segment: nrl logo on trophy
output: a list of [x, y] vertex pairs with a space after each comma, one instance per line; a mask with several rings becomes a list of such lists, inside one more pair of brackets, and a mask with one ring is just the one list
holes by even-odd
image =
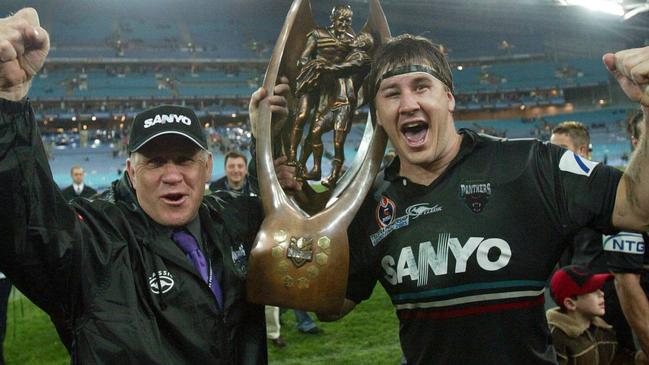
[[[256, 148], [260, 193], [266, 217], [258, 234], [250, 258], [247, 285], [248, 299], [253, 302], [325, 313], [338, 313], [345, 297], [349, 260], [349, 249], [346, 231], [369, 189], [379, 168], [387, 140], [384, 131], [372, 122], [372, 112], [368, 117], [363, 136], [353, 161], [345, 163], [345, 144], [356, 110], [368, 101], [364, 95], [365, 83], [375, 48], [390, 37], [387, 22], [378, 0], [369, 0], [368, 22], [356, 33], [352, 27], [353, 9], [348, 6], [335, 6], [330, 13], [330, 24], [320, 27], [314, 22], [309, 0], [295, 0], [290, 9], [270, 60], [263, 87], [270, 92], [280, 76], [287, 76], [293, 94], [288, 99], [291, 116], [281, 132], [271, 136], [271, 112], [267, 102], [260, 103]], [[287, 196], [280, 186], [273, 168], [273, 159], [284, 155], [297, 171], [296, 178], [305, 182], [302, 191], [294, 196]], [[333, 152], [327, 156], [323, 137], [329, 133]], [[330, 157], [330, 173], [324, 177], [324, 157]]]
[[312, 261], [313, 255], [312, 249], [313, 245], [313, 239], [309, 237], [298, 237], [300, 238], [292, 237], [288, 248], [287, 257], [294, 263], [296, 267], [300, 267], [308, 261]]

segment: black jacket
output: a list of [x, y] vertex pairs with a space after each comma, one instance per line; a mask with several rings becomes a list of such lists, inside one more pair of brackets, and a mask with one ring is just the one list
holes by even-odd
[[93, 197], [97, 194], [96, 190], [89, 186], [84, 184], [84, 188], [78, 196], [74, 190], [73, 184], [61, 190], [63, 195], [68, 201], [73, 199], [77, 197], [88, 198], [88, 199]]
[[5, 187], [0, 194], [0, 256], [0, 267], [22, 292], [52, 316], [64, 314], [70, 321], [74, 340], [72, 354], [75, 364], [263, 364], [267, 362], [263, 307], [245, 303], [245, 268], [250, 247], [262, 218], [259, 202], [254, 198], [225, 195], [206, 197], [199, 211], [206, 256], [212, 259], [224, 292], [224, 310], [219, 309], [209, 288], [170, 237], [171, 229], [155, 223], [141, 210], [125, 180], [115, 185], [109, 197], [92, 201], [78, 199], [68, 205], [53, 181], [29, 102], [14, 103], [2, 100], [0, 104], [0, 185]]

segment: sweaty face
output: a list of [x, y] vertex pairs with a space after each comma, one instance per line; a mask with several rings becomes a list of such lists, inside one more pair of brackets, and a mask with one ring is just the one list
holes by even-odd
[[595, 291], [587, 294], [585, 294], [577, 297], [576, 303], [576, 307], [578, 311], [589, 316], [603, 316], [605, 313], [605, 304], [604, 293], [599, 289]]
[[186, 138], [178, 135], [164, 135], [156, 138], [139, 149], [127, 162], [128, 172], [137, 196], [138, 201], [144, 212], [156, 222], [165, 226], [183, 226], [195, 217], [202, 200], [205, 189], [205, 183], [209, 180], [212, 170], [212, 157]]
[[375, 99], [375, 105], [379, 124], [383, 127], [401, 159], [401, 170], [410, 166], [424, 166], [433, 163], [449, 150], [451, 142], [458, 138], [453, 122], [452, 113], [455, 107], [455, 101], [453, 96], [443, 83], [428, 73], [422, 72], [413, 72], [387, 78], [381, 81]]
[[247, 174], [247, 167], [244, 159], [240, 157], [232, 157], [228, 158], [225, 166], [226, 174], [229, 184], [233, 185], [238, 186], [242, 184]]
[[84, 170], [82, 169], [74, 169], [72, 172], [72, 178], [74, 183], [77, 184], [77, 185], [82, 183], [84, 178]]

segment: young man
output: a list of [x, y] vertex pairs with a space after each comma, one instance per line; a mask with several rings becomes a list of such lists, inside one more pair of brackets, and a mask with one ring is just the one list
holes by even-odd
[[[469, 130], [456, 131], [453, 119], [455, 104], [451, 71], [443, 54], [430, 41], [406, 35], [395, 38], [377, 50], [369, 81], [377, 122], [386, 132], [399, 157], [386, 169], [383, 184], [371, 194], [350, 227], [350, 273], [346, 303], [338, 318], [370, 296], [378, 280], [391, 297], [400, 321], [401, 344], [409, 364], [492, 364], [496, 363], [555, 364], [556, 356], [551, 345], [543, 308], [544, 283], [571, 237], [584, 226], [609, 232], [617, 229], [646, 230], [649, 225], [649, 169], [642, 169], [648, 163], [645, 137], [624, 176], [619, 171], [584, 159], [570, 151], [534, 140], [509, 141], [478, 134]], [[631, 99], [649, 107], [649, 93], [642, 92], [648, 79], [649, 47], [604, 55], [604, 62]]]
[[590, 159], [590, 136], [587, 128], [582, 123], [574, 121], [565, 121], [556, 126], [553, 130], [551, 135], [550, 142], [556, 145], [560, 146], [573, 152], [586, 159]]
[[[23, 9], [11, 16], [0, 20], [0, 174], [0, 208], [0, 268], [26, 296], [51, 315], [65, 315], [73, 336], [72, 357], [75, 364], [265, 364], [267, 360], [263, 308], [245, 302], [245, 268], [250, 247], [262, 218], [260, 203], [252, 197], [204, 197], [204, 185], [211, 176], [212, 160], [200, 122], [190, 109], [177, 106], [161, 106], [139, 113], [134, 120], [128, 145], [127, 176], [116, 187], [112, 201], [106, 199], [66, 201], [53, 181], [27, 94], [31, 80], [43, 65], [49, 49], [49, 35], [40, 25], [35, 9]], [[284, 97], [287, 87], [281, 84], [269, 102], [280, 119], [287, 115]], [[286, 188], [296, 185], [291, 171], [279, 170], [278, 177]]]
[[76, 165], [71, 168], [70, 173], [73, 183], [69, 186], [62, 190], [62, 194], [67, 200], [71, 200], [77, 197], [90, 198], [96, 195], [97, 191], [84, 183], [85, 174], [84, 169], [80, 166]]
[[[612, 275], [607, 273], [599, 274], [593, 274], [585, 266], [574, 265], [561, 268], [551, 278], [551, 295], [559, 307], [548, 310], [546, 314], [552, 338], [552, 342], [557, 352], [558, 364], [590, 365], [607, 365], [612, 363], [617, 353], [617, 343], [613, 327], [608, 324], [601, 318], [605, 313], [604, 293], [601, 289], [607, 280], [612, 279]], [[616, 363], [622, 363], [622, 358], [618, 353]], [[633, 363], [633, 357], [625, 358], [629, 363]]]
[[241, 193], [245, 195], [250, 195], [251, 193], [248, 180], [247, 160], [245, 156], [238, 152], [230, 152], [226, 154], [224, 163], [225, 171], [225, 176], [211, 183], [209, 187], [210, 191], [224, 190], [228, 191]]

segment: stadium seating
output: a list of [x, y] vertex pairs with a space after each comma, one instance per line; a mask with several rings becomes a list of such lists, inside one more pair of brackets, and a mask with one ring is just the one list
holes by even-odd
[[[30, 96], [36, 102], [42, 102], [43, 108], [36, 111], [39, 119], [49, 117], [69, 120], [82, 114], [108, 119], [115, 115], [131, 118], [138, 110], [157, 101], [185, 103], [194, 106], [200, 117], [212, 118], [217, 116], [239, 121], [246, 112], [245, 102], [262, 80], [265, 65], [292, 0], [268, 2], [235, 0], [185, 2], [171, 11], [169, 6], [152, 7], [142, 2], [119, 0], [74, 6], [58, 6], [45, 0], [33, 0], [36, 8], [44, 8], [42, 20], [52, 37], [51, 66], [34, 80]], [[571, 103], [567, 90], [604, 88], [610, 81], [598, 54], [591, 50], [599, 45], [618, 44], [619, 24], [609, 24], [609, 35], [591, 31], [599, 26], [596, 20], [575, 19], [574, 23], [554, 21], [546, 16], [551, 12], [547, 7], [532, 5], [499, 9], [476, 1], [473, 7], [462, 7], [462, 15], [482, 18], [485, 24], [459, 23], [445, 20], [456, 16], [459, 8], [452, 1], [446, 1], [443, 7], [424, 1], [412, 1], [406, 8], [400, 1], [381, 1], [393, 34], [406, 32], [425, 36], [444, 45], [454, 69], [458, 118], [465, 112], [506, 111]], [[593, 135], [594, 157], [614, 159], [627, 153], [628, 147], [620, 125], [627, 112], [622, 109], [604, 109], [563, 115], [546, 116], [525, 124], [519, 119], [458, 121], [458, 126], [510, 137], [547, 137], [549, 126], [566, 119], [578, 120], [590, 126]], [[100, 187], [113, 178], [121, 162], [121, 157], [113, 161], [111, 149], [62, 148], [53, 150], [55, 176], [63, 185], [68, 183], [68, 169], [71, 161], [88, 158], [90, 183]], [[548, 24], [512, 29], [503, 20], [503, 12], [514, 20], [534, 13], [533, 19], [544, 19]], [[331, 3], [311, 1], [316, 23], [328, 26]], [[351, 162], [362, 133], [362, 126], [354, 126], [348, 137], [347, 160]], [[578, 37], [589, 33], [589, 44], [577, 45], [561, 54], [554, 51], [563, 49], [562, 40]], [[361, 2], [354, 5], [354, 27], [358, 32], [367, 16], [366, 5]], [[127, 105], [109, 108], [97, 108], [103, 101], [127, 101]], [[215, 154], [215, 176], [222, 173], [222, 154]], [[323, 136], [326, 148], [332, 152], [331, 134]], [[197, 67], [192, 63], [199, 60], [210, 65]], [[79, 105], [87, 101], [95, 101], [94, 107]], [[121, 61], [131, 70], [119, 70]], [[88, 13], [102, 14], [89, 18]]]

